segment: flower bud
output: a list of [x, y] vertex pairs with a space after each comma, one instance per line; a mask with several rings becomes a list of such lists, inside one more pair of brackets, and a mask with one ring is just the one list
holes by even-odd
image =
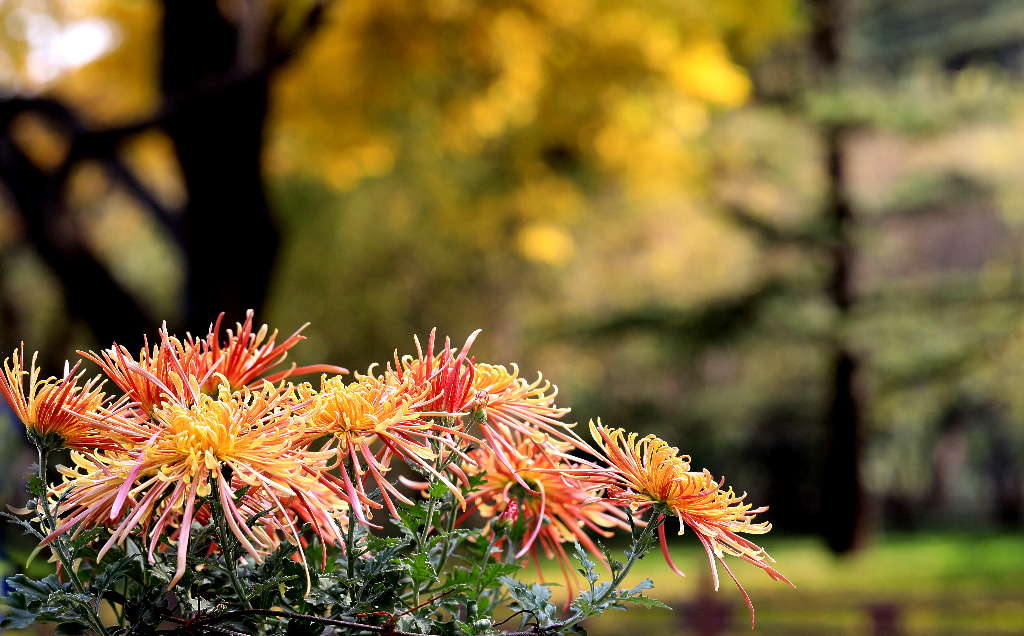
[[509, 503], [505, 510], [500, 514], [495, 523], [496, 528], [501, 531], [507, 531], [512, 528], [518, 520], [519, 516], [519, 504], [514, 500], [509, 502]]

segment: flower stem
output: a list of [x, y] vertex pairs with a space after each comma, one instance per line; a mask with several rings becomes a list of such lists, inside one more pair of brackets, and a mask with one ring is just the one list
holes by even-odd
[[[599, 606], [615, 593], [630, 571], [636, 561], [645, 556], [647, 550], [639, 551], [637, 546], [648, 546], [653, 538], [653, 534], [662, 521], [659, 517], [659, 512], [655, 507], [647, 520], [646, 525], [639, 539], [635, 539], [631, 547], [627, 561], [619, 573], [615, 576], [606, 590], [598, 598], [593, 601], [593, 606]], [[583, 621], [589, 616], [579, 611], [575, 616], [549, 629], [557, 627], [557, 631], [566, 630]]]
[[355, 577], [355, 546], [356, 542], [355, 537], [355, 528], [356, 522], [350, 514], [348, 521], [348, 525], [346, 539], [346, 551], [347, 577], [351, 582]]
[[[41, 495], [39, 499], [39, 504], [43, 511], [49, 532], [55, 532], [58, 528], [55, 513], [51, 511], [47, 494], [47, 478], [46, 474], [50, 451], [41, 444], [37, 443], [38, 471], [41, 487]], [[61, 536], [57, 534], [51, 543], [51, 550], [60, 562], [77, 594], [88, 596], [88, 592], [77, 573], [73, 568], [73, 561], [67, 551]], [[98, 606], [99, 598], [95, 606], [93, 603], [87, 603], [88, 611], [87, 617], [96, 631], [101, 636], [110, 636], [107, 631], [98, 612]]]
[[[444, 546], [436, 571], [440, 574], [454, 549], [451, 543], [450, 537], [445, 539]], [[452, 509], [448, 511], [448, 517], [447, 532], [449, 536], [453, 532], [458, 516], [457, 512], [454, 507], [456, 502], [452, 501]]]
[[[230, 513], [222, 508], [221, 499], [219, 495], [219, 485], [217, 479], [211, 479], [211, 492], [212, 498], [216, 503], [211, 506], [213, 513], [216, 533], [224, 563], [224, 569], [237, 596], [245, 609], [252, 609], [252, 606], [237, 575], [237, 559], [234, 554], [234, 550], [229, 543], [225, 515]], [[226, 496], [232, 496], [229, 492]]]

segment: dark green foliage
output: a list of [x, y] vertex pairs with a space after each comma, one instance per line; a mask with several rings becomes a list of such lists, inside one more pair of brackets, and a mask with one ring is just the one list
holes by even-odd
[[[54, 574], [38, 580], [19, 574], [8, 579], [9, 595], [2, 599], [1, 629], [21, 629], [35, 622], [57, 623], [60, 634], [96, 633], [100, 605], [113, 608], [117, 623], [103, 626], [109, 636], [239, 633], [259, 635], [318, 636], [328, 633], [373, 633], [368, 627], [407, 633], [468, 636], [520, 630], [536, 634], [583, 633], [581, 621], [610, 609], [623, 609], [626, 603], [647, 607], [663, 607], [641, 593], [652, 586], [649, 580], [627, 591], [618, 588], [632, 564], [653, 547], [655, 523], [634, 527], [626, 563], [614, 559], [604, 547], [614, 580], [601, 582], [597, 563], [578, 543], [571, 552], [588, 587], [574, 601], [565, 617], [552, 601], [551, 586], [519, 582], [515, 577], [522, 567], [513, 557], [527, 527], [523, 519], [490, 535], [476, 529], [454, 527], [464, 511], [444, 484], [431, 483], [430, 496], [400, 510], [399, 518], [381, 536], [355, 524], [342, 545], [322, 545], [308, 526], [299, 532], [312, 540], [301, 550], [287, 542], [257, 563], [245, 554], [236, 538], [225, 526], [215, 491], [201, 502], [213, 512], [210, 524], [194, 527], [184, 576], [171, 590], [167, 587], [175, 572], [176, 546], [161, 535], [152, 561], [134, 538], [111, 548], [97, 564], [97, 548], [109, 538], [108, 529], [76, 527], [58, 537], [53, 546], [76, 564], [74, 580], [59, 580]], [[49, 533], [40, 521], [7, 514], [8, 518], [39, 539]], [[480, 485], [481, 478], [474, 476], [464, 491], [465, 496]], [[42, 494], [39, 481], [29, 485], [37, 499]], [[253, 527], [262, 515], [258, 513], [247, 521]]]

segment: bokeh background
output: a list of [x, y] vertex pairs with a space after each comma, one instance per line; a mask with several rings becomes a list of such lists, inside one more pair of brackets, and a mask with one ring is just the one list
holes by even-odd
[[[776, 587], [751, 568], [737, 567], [759, 606], [760, 632], [768, 634], [1024, 634], [1024, 264], [1024, 6], [1013, 0], [287, 0], [0, 0], [0, 352], [26, 340], [53, 373], [76, 351], [119, 342], [134, 348], [164, 320], [175, 330], [203, 331], [220, 310], [237, 320], [248, 307], [282, 332], [312, 322], [294, 358], [362, 368], [436, 326], [459, 339], [483, 327], [478, 357], [545, 372], [575, 416], [662, 435], [765, 505], [776, 530], [764, 541], [799, 589]], [[645, 570], [678, 613], [634, 611], [594, 622], [591, 633], [741, 633], [748, 630], [741, 598], [733, 588], [711, 593], [700, 551], [683, 536], [676, 559], [692, 577], [678, 580], [653, 557]], [[28, 461], [17, 423], [0, 410], [0, 487], [5, 501], [18, 502]], [[8, 572], [22, 567], [27, 550], [10, 528], [0, 531], [0, 560]]]

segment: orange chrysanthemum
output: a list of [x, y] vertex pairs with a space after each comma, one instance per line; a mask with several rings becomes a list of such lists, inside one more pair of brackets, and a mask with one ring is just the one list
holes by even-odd
[[400, 357], [395, 353], [393, 370], [389, 369], [401, 382], [410, 379], [424, 391], [424, 402], [430, 409], [458, 413], [476, 412], [485, 429], [497, 423], [527, 435], [535, 435], [540, 430], [574, 443], [579, 439], [567, 433], [567, 425], [559, 420], [570, 410], [553, 405], [558, 389], [539, 374], [533, 383], [519, 377], [518, 365], [505, 366], [480, 363], [469, 357], [469, 350], [480, 331], [473, 331], [461, 348], [452, 348], [450, 338], [445, 338], [444, 346], [435, 353], [436, 330], [431, 330], [426, 350], [422, 349], [418, 337], [414, 337], [417, 355]]
[[579, 442], [578, 438], [569, 431], [569, 426], [560, 420], [569, 412], [568, 408], [559, 408], [553, 403], [559, 391], [556, 386], [545, 380], [541, 374], [532, 382], [520, 377], [518, 366], [513, 363], [510, 368], [500, 365], [475, 363], [472, 387], [474, 397], [473, 406], [483, 412], [488, 423], [499, 424], [535, 438], [539, 430], [575, 445]]
[[[513, 456], [518, 451], [508, 443], [506, 428], [538, 441], [553, 437], [576, 448], [586, 448], [585, 444], [572, 431], [570, 426], [559, 420], [570, 410], [554, 406], [557, 388], [539, 375], [533, 383], [519, 377], [518, 367], [513, 364], [511, 368], [477, 362], [469, 356], [469, 351], [480, 330], [471, 333], [461, 348], [452, 348], [450, 338], [445, 338], [443, 347], [435, 352], [436, 330], [431, 330], [425, 351], [421, 346], [418, 337], [414, 337], [417, 356], [394, 357], [394, 368], [389, 370], [400, 382], [410, 380], [423, 390], [422, 404], [426, 408], [461, 414], [471, 414], [489, 451], [515, 476]], [[548, 452], [551, 448], [541, 443], [542, 452]], [[520, 484], [529, 489], [525, 481], [516, 477]]]
[[399, 358], [397, 350], [394, 354], [393, 367], [389, 366], [386, 372], [399, 383], [410, 382], [422, 392], [423, 404], [427, 409], [457, 413], [463, 412], [472, 401], [474, 393], [472, 387], [474, 369], [468, 354], [480, 330], [471, 333], [461, 348], [452, 347], [450, 338], [446, 337], [442, 348], [435, 353], [436, 339], [436, 329], [432, 329], [428, 337], [426, 351], [422, 347], [418, 336], [414, 336], [417, 357], [407, 355]]
[[183, 341], [169, 334], [165, 325], [159, 331], [160, 343], [149, 347], [147, 340], [136, 360], [125, 347], [115, 344], [109, 349], [99, 352], [78, 352], [83, 356], [99, 365], [107, 376], [146, 412], [150, 412], [169, 397], [182, 401], [188, 399], [189, 394], [185, 385], [189, 376], [196, 379], [202, 391], [209, 392], [217, 389], [218, 384], [226, 381], [233, 390], [265, 380], [274, 383], [294, 375], [314, 373], [346, 373], [345, 368], [324, 364], [290, 368], [267, 375], [272, 370], [284, 362], [290, 349], [305, 338], [301, 334], [305, 324], [280, 344], [276, 343], [278, 331], [270, 332], [266, 324], [253, 332], [253, 310], [248, 310], [244, 323], [236, 323], [236, 330], [227, 329], [222, 342], [221, 325], [224, 314], [219, 315], [206, 337], [196, 339], [189, 336]]
[[[317, 485], [319, 472], [332, 454], [311, 452], [295, 444], [304, 431], [302, 419], [293, 416], [290, 389], [265, 383], [259, 390], [232, 391], [226, 382], [221, 384], [216, 397], [201, 393], [195, 377], [188, 381], [189, 401], [169, 399], [153, 411], [151, 420], [142, 420], [136, 411], [107, 415], [114, 420], [150, 428], [151, 438], [127, 452], [72, 453], [75, 468], [63, 468], [64, 482], [51, 490], [54, 496], [67, 495], [58, 529], [46, 540], [75, 526], [111, 525], [113, 533], [100, 552], [100, 557], [113, 545], [124, 541], [133, 530], [142, 526], [144, 544], [148, 535], [150, 558], [161, 534], [177, 540], [177, 567], [171, 587], [184, 575], [191, 525], [199, 512], [196, 508], [198, 497], [209, 495], [215, 486], [229, 528], [246, 551], [258, 560], [276, 544], [267, 537], [281, 531], [300, 543], [293, 510], [300, 507], [326, 542], [340, 540], [337, 500], [326, 501]], [[262, 531], [255, 532], [245, 523], [251, 507], [234, 502], [234, 487], [223, 474], [227, 468], [237, 482], [250, 487], [250, 496], [270, 503], [278, 515], [261, 520]]]
[[290, 349], [306, 338], [300, 334], [310, 323], [303, 325], [281, 343], [277, 344], [278, 331], [269, 332], [268, 326], [264, 324], [254, 332], [253, 327], [254, 312], [250, 308], [243, 323], [236, 323], [236, 330], [227, 329], [225, 341], [221, 342], [221, 325], [224, 315], [220, 314], [205, 339], [205, 354], [209, 365], [225, 378], [232, 388], [237, 389], [251, 384], [261, 379], [274, 383], [296, 375], [319, 373], [347, 374], [344, 368], [327, 364], [310, 365], [298, 367], [293, 364], [290, 368], [270, 374], [271, 370], [283, 364]]
[[[50, 498], [62, 501], [56, 526], [43, 544], [64, 533], [102, 525], [111, 531], [97, 558], [135, 533], [151, 559], [165, 538], [175, 547], [177, 562], [171, 588], [184, 576], [193, 523], [208, 524], [219, 508], [229, 530], [252, 558], [259, 560], [284, 541], [295, 542], [305, 563], [300, 525], [308, 523], [323, 542], [341, 543], [342, 529], [355, 521], [371, 526], [369, 511], [385, 508], [397, 518], [396, 500], [411, 505], [414, 501], [387, 479], [393, 463], [404, 464], [444, 484], [465, 509], [459, 524], [475, 512], [487, 520], [491, 541], [507, 541], [508, 526], [520, 518], [527, 528], [514, 558], [538, 560], [539, 551], [558, 561], [572, 598], [576, 577], [563, 544], [576, 541], [603, 561], [593, 536], [609, 536], [641, 510], [652, 510], [666, 563], [681, 575], [669, 555], [663, 517], [670, 514], [693, 530], [707, 552], [716, 590], [720, 562], [741, 591], [753, 616], [753, 603], [723, 557], [735, 556], [788, 583], [765, 551], [739, 534], [765, 534], [772, 526], [754, 520], [765, 508], [754, 508], [706, 471], [692, 471], [689, 458], [657, 437], [639, 435], [590, 423], [593, 446], [561, 420], [569, 411], [556, 405], [557, 388], [540, 376], [533, 382], [519, 376], [518, 367], [479, 363], [468, 354], [478, 332], [473, 332], [459, 349], [447, 338], [439, 349], [432, 330], [424, 350], [416, 338], [416, 356], [398, 357], [383, 370], [372, 368], [347, 383], [340, 375], [322, 376], [319, 387], [285, 384], [285, 379], [297, 373], [345, 371], [330, 364], [274, 371], [301, 337], [301, 328], [280, 343], [265, 325], [254, 331], [251, 310], [243, 323], [222, 333], [222, 314], [204, 337], [178, 339], [162, 327], [157, 344], [145, 346], [136, 358], [121, 346], [82, 355], [98, 364], [125, 395], [113, 403], [104, 400], [99, 377], [79, 385], [82, 374], [66, 365], [63, 377], [41, 380], [34, 360], [26, 372], [23, 347], [4, 363], [0, 391], [37, 442], [51, 444], [56, 440], [72, 449], [72, 467], [59, 467], [64, 481], [50, 489]], [[483, 475], [482, 485], [465, 496], [456, 483], [469, 484], [473, 475]], [[382, 503], [366, 488], [375, 485]]]
[[183, 342], [168, 333], [166, 325], [158, 331], [161, 342], [150, 347], [147, 339], [136, 360], [126, 348], [115, 343], [111, 348], [98, 352], [77, 352], [82, 356], [100, 366], [104, 373], [143, 411], [150, 413], [168, 398], [184, 401], [190, 397], [185, 382], [189, 376], [197, 378], [201, 386], [213, 379], [213, 371], [210, 364], [202, 359], [204, 355], [202, 348], [188, 342]]
[[391, 516], [399, 516], [392, 498], [408, 504], [414, 503], [386, 479], [392, 459], [396, 457], [429, 473], [447, 486], [464, 505], [464, 500], [459, 488], [431, 465], [437, 454], [432, 443], [458, 454], [462, 452], [457, 440], [463, 437], [476, 441], [453, 426], [443, 423], [459, 414], [426, 409], [426, 390], [408, 377], [400, 379], [393, 375], [374, 376], [372, 367], [366, 375], [357, 374], [356, 380], [347, 384], [340, 376], [324, 377], [317, 392], [307, 384], [296, 388], [301, 400], [310, 404], [303, 412], [308, 418], [310, 428], [306, 436], [311, 440], [328, 434], [327, 442], [320, 449], [336, 453], [340, 478], [325, 472], [320, 479], [352, 503], [353, 516], [360, 522], [371, 526], [363, 509], [383, 507], [367, 494], [363, 476], [368, 472], [376, 484]]
[[[716, 560], [721, 563], [742, 593], [754, 619], [754, 609], [750, 598], [724, 559], [725, 555], [735, 556], [763, 570], [773, 579], [793, 584], [769, 564], [775, 561], [763, 549], [736, 533], [766, 534], [772, 527], [766, 522], [754, 523], [755, 516], [768, 508], [754, 508], [744, 502], [745, 495], [736, 495], [731, 488], [722, 490], [723, 483], [716, 481], [707, 470], [696, 472], [690, 470], [690, 457], [678, 455], [678, 450], [652, 434], [644, 437], [618, 429], [610, 429], [592, 422], [589, 427], [601, 454], [611, 470], [579, 471], [593, 479], [607, 483], [606, 497], [609, 502], [636, 510], [658, 506], [676, 516], [680, 523], [680, 535], [687, 526], [694, 531], [707, 553], [716, 590], [720, 587]], [[659, 536], [664, 557], [674, 572], [683, 575], [670, 558], [663, 524], [659, 525]]]
[[[588, 531], [603, 537], [611, 537], [615, 528], [628, 528], [626, 513], [619, 507], [595, 495], [595, 490], [601, 490], [605, 486], [567, 475], [582, 464], [565, 460], [563, 452], [570, 447], [546, 439], [542, 442], [505, 427], [499, 427], [503, 446], [514, 450], [506, 455], [513, 465], [511, 470], [492, 453], [485, 449], [474, 450], [471, 455], [475, 463], [462, 467], [467, 474], [484, 474], [487, 481], [469, 496], [469, 501], [484, 518], [492, 519], [514, 505], [527, 528], [524, 540], [515, 556], [519, 558], [530, 554], [540, 574], [537, 550], [538, 543], [549, 558], [556, 558], [562, 570], [571, 600], [575, 590], [575, 574], [562, 543], [577, 541], [603, 562], [604, 557], [589, 535]], [[520, 484], [520, 480], [527, 483], [529, 491]]]
[[[36, 365], [37, 354], [33, 354], [29, 369], [25, 371], [24, 344], [4, 361], [3, 372], [0, 376], [0, 392], [32, 437], [45, 446], [81, 449], [116, 448], [119, 440], [103, 422], [91, 423], [81, 415], [96, 412], [105, 399], [101, 390], [102, 385], [99, 376], [79, 385], [83, 373], [66, 365], [62, 378], [51, 377], [40, 381], [40, 370]], [[27, 392], [25, 384], [27, 376]]]

